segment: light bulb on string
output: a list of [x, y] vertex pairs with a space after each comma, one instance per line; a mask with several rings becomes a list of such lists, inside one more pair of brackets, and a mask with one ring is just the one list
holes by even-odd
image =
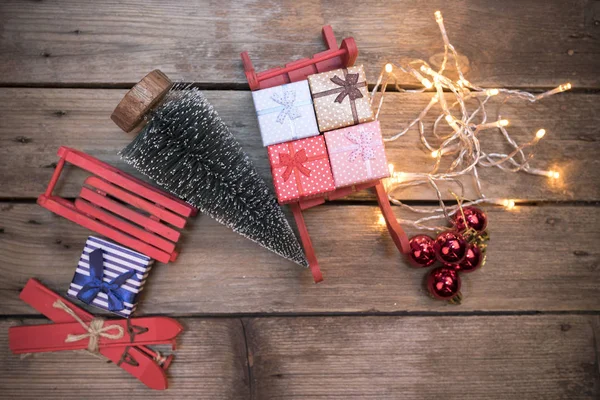
[[[510, 211], [516, 207], [515, 200], [508, 198], [489, 198], [484, 195], [480, 172], [481, 168], [497, 168], [507, 173], [524, 173], [557, 179], [561, 177], [560, 171], [539, 169], [531, 165], [536, 145], [547, 132], [540, 128], [529, 142], [520, 143], [511, 136], [512, 124], [498, 114], [495, 119], [489, 110], [491, 104], [504, 104], [511, 99], [532, 102], [572, 89], [571, 83], [564, 83], [553, 89], [537, 95], [523, 91], [498, 87], [482, 88], [466, 79], [456, 49], [449, 41], [441, 11], [435, 11], [434, 16], [443, 40], [443, 60], [431, 66], [426, 60], [412, 60], [404, 64], [385, 64], [377, 83], [372, 91], [373, 98], [379, 89], [382, 93], [376, 115], [381, 111], [385, 89], [380, 85], [385, 75], [393, 72], [395, 80], [400, 72], [416, 78], [422, 85], [418, 90], [406, 89], [395, 83], [397, 89], [409, 93], [431, 93], [431, 99], [415, 119], [395, 133], [384, 138], [385, 142], [397, 140], [413, 129], [417, 131], [423, 147], [436, 162], [431, 172], [413, 172], [409, 174], [398, 171], [390, 165], [390, 176], [385, 182], [390, 194], [389, 199], [394, 204], [414, 212], [427, 215], [414, 220], [402, 219], [401, 222], [417, 228], [435, 231], [446, 228], [430, 225], [451, 217], [458, 210], [457, 206], [445, 206], [442, 185], [460, 186], [459, 198], [464, 198], [463, 177], [470, 177], [474, 183], [475, 200], [462, 201], [462, 207], [484, 203], [499, 205]], [[412, 188], [425, 184], [432, 188], [440, 204], [439, 208], [421, 208], [407, 205], [390, 195], [397, 189]], [[488, 137], [501, 137], [509, 149], [506, 154], [491, 152], [487, 149]], [[439, 111], [433, 125], [425, 124], [429, 116]], [[482, 134], [478, 133], [485, 129], [497, 130], [498, 134]], [[449, 133], [440, 131], [447, 124], [455, 132]], [[441, 164], [439, 160], [442, 156], [450, 162]], [[445, 71], [451, 71], [459, 76], [449, 76]], [[443, 119], [446, 124], [438, 124]], [[452, 68], [447, 67], [452, 62]]]
[[458, 132], [460, 129], [459, 125], [457, 123], [455, 118], [451, 115], [447, 114], [445, 117], [445, 119], [449, 126], [456, 132]]
[[564, 92], [570, 90], [572, 87], [571, 83], [564, 83], [566, 84], [562, 84], [555, 88], [551, 90], [538, 95], [534, 97], [536, 101], [550, 96], [555, 94]]
[[546, 130], [544, 129], [539, 129], [536, 133], [535, 137], [536, 137], [537, 141], [538, 140], [542, 139], [545, 135], [546, 134]]
[[505, 199], [503, 202], [504, 207], [508, 210], [511, 210], [515, 208], [515, 201], [511, 199]]
[[422, 84], [425, 88], [430, 89], [433, 87], [433, 83], [428, 79], [427, 78], [423, 78], [421, 81]]

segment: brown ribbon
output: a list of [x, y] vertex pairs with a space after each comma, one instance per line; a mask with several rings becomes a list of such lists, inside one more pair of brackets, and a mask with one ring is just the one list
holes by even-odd
[[359, 120], [355, 102], [355, 100], [363, 97], [363, 96], [359, 88], [366, 86], [366, 81], [358, 82], [359, 74], [350, 74], [346, 68], [343, 69], [344, 75], [344, 80], [335, 75], [330, 80], [341, 87], [314, 94], [312, 98], [318, 98], [327, 96], [338, 93], [338, 95], [334, 101], [341, 104], [346, 96], [349, 98], [354, 124], [358, 124]]

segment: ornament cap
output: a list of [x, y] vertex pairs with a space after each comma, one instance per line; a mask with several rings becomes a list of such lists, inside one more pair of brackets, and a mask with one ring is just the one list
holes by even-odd
[[173, 85], [172, 81], [162, 72], [157, 69], [149, 73], [128, 91], [112, 113], [111, 118], [124, 132], [132, 132], [141, 122], [145, 114], [149, 112], [155, 105], [160, 102]]
[[463, 297], [461, 292], [459, 290], [456, 295], [450, 299], [449, 298], [448, 303], [454, 305], [458, 305], [462, 304]]

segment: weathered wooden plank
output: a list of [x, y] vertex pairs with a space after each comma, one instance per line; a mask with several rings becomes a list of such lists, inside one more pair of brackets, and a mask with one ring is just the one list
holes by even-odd
[[[173, 264], [155, 266], [149, 279], [139, 309], [140, 314], [209, 315], [235, 313], [393, 312], [400, 311], [433, 311], [450, 312], [480, 310], [503, 311], [543, 311], [600, 310], [600, 284], [598, 242], [600, 238], [600, 215], [596, 206], [556, 206], [518, 207], [512, 212], [489, 207], [491, 241], [486, 266], [480, 271], [463, 276], [463, 292], [465, 299], [461, 306], [452, 306], [430, 299], [422, 286], [425, 271], [410, 268], [394, 246], [385, 228], [378, 224], [380, 213], [378, 207], [322, 205], [304, 213], [326, 281], [315, 286], [308, 270], [286, 261], [204, 216], [195, 219], [182, 237], [180, 258]], [[0, 204], [0, 300], [2, 314], [13, 315], [32, 314], [32, 310], [18, 299], [19, 291], [30, 277], [37, 277], [55, 291], [64, 292], [69, 286], [88, 231], [35, 205]]]
[[291, 2], [219, 1], [120, 1], [108, 0], [89, 2], [63, 0], [54, 2], [33, 2], [7, 1], [0, 4], [2, 20], [0, 84], [30, 85], [131, 84], [152, 68], [159, 67], [173, 78], [206, 83], [246, 83], [238, 53], [248, 49], [258, 71], [311, 55], [324, 49], [320, 35], [322, 24], [332, 24], [338, 38], [354, 35], [360, 51], [359, 62], [368, 65], [368, 76], [372, 81], [384, 62], [404, 58], [422, 58], [436, 65], [441, 61], [443, 43], [433, 16], [435, 10], [442, 10], [451, 41], [465, 57], [469, 80], [488, 86], [555, 86], [569, 79], [578, 87], [600, 87], [597, 33], [600, 9], [596, 3], [585, 0], [542, 2], [531, 0], [494, 1], [488, 0], [454, 2], [451, 7], [442, 0], [423, 2], [406, 1], [382, 2], [374, 0], [338, 2], [334, 5], [313, 0]]
[[[3, 105], [0, 116], [0, 197], [34, 198], [44, 191], [52, 173], [58, 146], [65, 145], [80, 149], [130, 172], [134, 171], [119, 160], [117, 153], [132, 139], [132, 135], [123, 133], [108, 117], [125, 92], [120, 90], [12, 89], [0, 89], [0, 101]], [[533, 106], [510, 102], [501, 109], [502, 115], [511, 119], [511, 133], [518, 141], [527, 142], [538, 128], [546, 127], [548, 134], [538, 146], [538, 152], [531, 165], [546, 168], [557, 168], [563, 175], [558, 181], [524, 174], [508, 174], [496, 169], [481, 169], [484, 192], [491, 197], [503, 197], [550, 200], [600, 200], [600, 177], [594, 171], [598, 165], [600, 116], [597, 95], [563, 94]], [[271, 174], [265, 150], [262, 146], [250, 93], [238, 91], [207, 91], [206, 94], [236, 135], [266, 181], [271, 183]], [[389, 136], [398, 131], [415, 118], [430, 100], [430, 94], [403, 94], [395, 93], [388, 96], [380, 119], [385, 135]], [[386, 143], [388, 159], [395, 164], [398, 171], [413, 172], [425, 172], [430, 170], [433, 160], [419, 142], [418, 133], [414, 131], [394, 142]], [[71, 173], [61, 185], [60, 194], [70, 197], [77, 196], [83, 181], [83, 173]], [[481, 139], [483, 148], [489, 151], [506, 151], [499, 134], [488, 130]], [[424, 186], [396, 194], [403, 199], [435, 199], [435, 194]], [[473, 182], [469, 177], [465, 182], [468, 197], [475, 197]], [[490, 107], [490, 119], [498, 110]], [[366, 198], [364, 193], [353, 198]], [[451, 198], [450, 194], [444, 189], [444, 195]], [[433, 123], [433, 115], [426, 123]]]
[[211, 399], [247, 399], [249, 392], [244, 334], [240, 321], [235, 319], [179, 319], [186, 329], [179, 338], [174, 361], [169, 370], [169, 387], [167, 391], [152, 391], [125, 372], [111, 363], [97, 359], [84, 352], [63, 352], [36, 354], [23, 359], [9, 352], [7, 334], [9, 326], [19, 325], [23, 323], [36, 324], [48, 322], [40, 319], [20, 321], [8, 319], [0, 322], [0, 384], [3, 398], [88, 399], [136, 398]]
[[252, 374], [254, 399], [399, 399], [592, 399], [597, 399], [600, 394], [600, 382], [591, 321], [594, 317], [570, 315], [556, 316], [448, 317], [345, 317], [252, 319], [246, 322], [249, 351], [253, 361]]

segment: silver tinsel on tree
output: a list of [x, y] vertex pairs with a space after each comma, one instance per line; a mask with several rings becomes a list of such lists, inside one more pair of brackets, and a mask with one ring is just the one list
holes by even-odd
[[304, 266], [309, 265], [299, 243], [275, 198], [227, 127], [201, 92], [194, 88], [173, 87], [162, 104], [150, 113], [147, 124], [131, 144], [121, 151], [120, 155], [124, 160], [149, 177], [159, 185], [235, 231], [285, 258]]

